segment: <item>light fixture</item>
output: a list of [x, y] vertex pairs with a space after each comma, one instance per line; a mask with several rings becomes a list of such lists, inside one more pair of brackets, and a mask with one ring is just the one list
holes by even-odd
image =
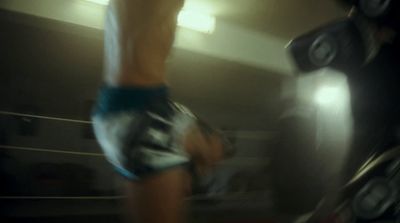
[[[215, 29], [216, 25], [216, 21], [215, 17], [195, 10], [190, 10], [182, 9], [178, 16], [178, 26], [196, 31], [206, 33], [212, 33]], [[101, 5], [108, 5], [109, 1], [110, 0], [86, 0], [86, 1]]]
[[317, 103], [324, 106], [329, 105], [334, 105], [340, 100], [341, 96], [341, 92], [339, 87], [327, 86], [326, 86], [319, 88], [315, 95], [315, 99], [316, 103]]
[[86, 1], [94, 3], [101, 5], [108, 5], [109, 1], [110, 0], [86, 0]]
[[178, 18], [178, 26], [182, 27], [205, 33], [212, 33], [215, 29], [216, 24], [216, 20], [214, 16], [212, 16], [198, 12], [186, 10], [183, 10], [179, 13]]

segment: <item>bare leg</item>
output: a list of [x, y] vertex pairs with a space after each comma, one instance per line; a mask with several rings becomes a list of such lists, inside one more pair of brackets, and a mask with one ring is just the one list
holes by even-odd
[[[176, 17], [183, 4], [183, 0], [113, 0], [107, 10], [105, 26], [105, 81], [107, 85], [116, 87], [121, 86], [146, 87], [157, 86], [166, 84], [165, 75], [166, 66], [165, 62], [170, 52], [174, 38], [176, 27]], [[190, 177], [184, 168], [174, 168], [136, 182], [127, 182], [128, 193], [129, 212], [133, 214], [134, 219], [144, 223], [178, 223], [183, 221], [184, 199], [187, 193]]]
[[179, 223], [184, 222], [185, 213], [184, 215], [185, 208], [184, 199], [190, 190], [190, 175], [183, 169], [178, 168], [166, 171], [155, 176], [151, 177], [139, 182], [127, 182], [128, 205], [130, 214], [132, 214], [132, 219], [139, 223]]

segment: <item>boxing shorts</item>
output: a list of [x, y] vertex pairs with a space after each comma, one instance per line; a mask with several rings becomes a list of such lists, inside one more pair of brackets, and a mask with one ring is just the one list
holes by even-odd
[[171, 168], [189, 165], [191, 160], [186, 152], [183, 144], [185, 135], [192, 126], [196, 125], [197, 119], [187, 108], [168, 99], [168, 89], [164, 86], [150, 88], [132, 87], [110, 87], [106, 86], [100, 89], [99, 95], [92, 116], [93, 126], [96, 137], [107, 159], [119, 173], [130, 180], [138, 180]]

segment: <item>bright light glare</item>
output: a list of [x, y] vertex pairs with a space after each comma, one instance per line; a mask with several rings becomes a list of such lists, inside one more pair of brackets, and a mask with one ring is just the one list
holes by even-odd
[[178, 18], [178, 25], [182, 27], [186, 28], [205, 33], [212, 33], [215, 29], [216, 20], [215, 17], [208, 15], [192, 11], [183, 10], [179, 13]]
[[109, 1], [110, 0], [86, 0], [86, 1], [102, 5], [108, 5]]
[[[212, 33], [215, 29], [216, 24], [216, 20], [214, 16], [213, 16], [198, 12], [194, 10], [186, 10], [184, 9], [179, 13], [178, 18], [178, 26], [179, 26], [200, 32], [207, 33]], [[101, 5], [108, 5], [109, 1], [110, 0], [86, 0], [86, 1]]]
[[321, 105], [331, 105], [335, 106], [336, 103], [340, 102], [341, 94], [340, 88], [338, 87], [334, 87], [324, 86], [326, 87], [322, 87], [316, 92], [315, 99], [316, 102]]

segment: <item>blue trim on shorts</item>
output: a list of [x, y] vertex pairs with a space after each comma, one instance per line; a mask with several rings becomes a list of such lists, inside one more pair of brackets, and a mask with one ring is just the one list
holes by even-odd
[[120, 167], [114, 166], [114, 168], [116, 171], [117, 172], [123, 176], [124, 177], [130, 180], [139, 180], [140, 178], [127, 170]]
[[94, 116], [99, 115], [105, 115], [116, 112], [138, 110], [140, 111], [143, 110], [155, 100], [167, 100], [169, 94], [168, 89], [164, 84], [159, 86], [151, 87], [138, 87], [134, 86], [124, 87], [120, 86], [120, 87], [103, 86], [100, 90], [98, 96], [97, 103], [95, 106], [93, 113]]

